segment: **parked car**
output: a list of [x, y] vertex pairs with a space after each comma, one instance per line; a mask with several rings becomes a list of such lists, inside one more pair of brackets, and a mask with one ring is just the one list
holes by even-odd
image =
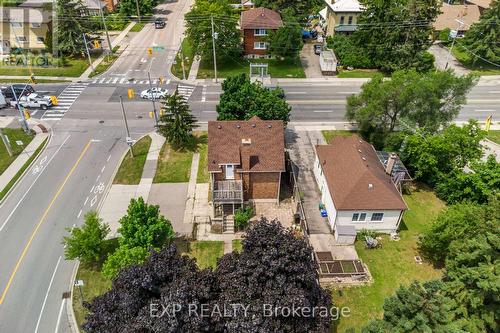
[[314, 47], [314, 52], [316, 55], [320, 55], [323, 49], [323, 46], [319, 44], [315, 44]]
[[151, 88], [153, 89], [148, 89], [141, 92], [140, 96], [144, 99], [157, 99], [164, 98], [167, 94], [168, 91], [166, 89], [160, 88]]
[[155, 22], [155, 28], [158, 29], [163, 29], [166, 25], [166, 23], [164, 19], [162, 18], [156, 18], [154, 24]]
[[15, 99], [14, 92], [13, 94], [12, 87], [15, 92], [15, 93], [18, 98], [21, 97], [21, 94], [25, 96], [35, 92], [34, 88], [30, 85], [20, 84], [13, 84], [13, 85], [2, 88], [2, 94], [3, 94], [5, 98], [11, 99]]
[[[52, 98], [50, 96], [46, 96], [36, 93], [32, 93], [27, 96], [21, 96], [19, 99], [19, 104], [24, 107], [29, 108], [40, 108], [44, 110], [45, 110], [49, 107], [53, 106]], [[16, 108], [17, 104], [15, 100], [11, 100], [11, 105]]]
[[0, 108], [3, 108], [7, 106], [8, 105], [4, 96], [2, 92], [0, 92]]

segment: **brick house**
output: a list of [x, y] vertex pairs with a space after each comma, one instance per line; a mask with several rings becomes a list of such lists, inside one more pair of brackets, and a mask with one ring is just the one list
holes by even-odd
[[265, 38], [271, 30], [276, 30], [283, 25], [280, 14], [267, 8], [260, 7], [258, 8], [248, 10], [241, 13], [241, 17], [240, 26], [243, 32], [244, 52], [246, 56], [254, 58], [257, 57], [263, 57], [267, 56], [267, 43], [265, 42]]
[[208, 121], [208, 170], [210, 174], [211, 189], [215, 215], [227, 208], [233, 210], [250, 201], [279, 202], [281, 173], [285, 171], [285, 159], [284, 126], [283, 122], [278, 120], [262, 120], [256, 116], [246, 121]]

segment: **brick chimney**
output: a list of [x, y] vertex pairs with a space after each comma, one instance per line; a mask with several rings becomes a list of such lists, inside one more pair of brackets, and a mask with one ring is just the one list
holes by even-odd
[[387, 165], [385, 170], [387, 174], [391, 175], [395, 164], [397, 159], [397, 155], [395, 153], [391, 153], [388, 160]]

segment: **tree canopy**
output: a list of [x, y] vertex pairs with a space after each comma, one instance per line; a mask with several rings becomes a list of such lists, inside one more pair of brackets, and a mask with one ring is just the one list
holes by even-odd
[[94, 25], [92, 21], [85, 17], [85, 13], [88, 13], [88, 8], [83, 4], [82, 0], [73, 1], [61, 0], [57, 0], [56, 7], [56, 13], [59, 18], [54, 31], [57, 37], [57, 49], [62, 55], [69, 56], [79, 56], [84, 54], [85, 50], [85, 44], [83, 38], [84, 33], [88, 41], [96, 35]]
[[413, 71], [398, 71], [393, 74], [390, 80], [384, 80], [383, 75], [378, 75], [363, 85], [359, 94], [348, 97], [347, 104], [346, 118], [351, 121], [356, 121], [360, 128], [361, 134], [368, 139], [375, 132], [385, 137], [399, 127], [403, 130], [410, 128], [422, 129], [426, 132], [433, 133], [442, 126], [449, 124], [458, 114], [462, 106], [466, 101], [466, 95], [477, 81], [474, 76], [466, 76], [460, 77], [456, 76], [450, 71], [441, 71], [425, 73], [419, 73]]
[[255, 6], [269, 8], [281, 12], [288, 10], [291, 10], [293, 14], [302, 18], [311, 15], [316, 14], [321, 8], [321, 6], [324, 6], [324, 2], [320, 0], [255, 0]]
[[269, 43], [268, 52], [273, 55], [278, 57], [289, 58], [294, 58], [298, 56], [302, 47], [302, 33], [300, 25], [293, 23], [284, 25], [284, 26], [275, 31], [270, 31], [267, 39]]
[[207, 60], [211, 62], [212, 46], [212, 34], [211, 17], [213, 17], [214, 25], [214, 32], [218, 34], [218, 38], [214, 40], [218, 51], [217, 56], [240, 56], [242, 51], [241, 46], [241, 33], [237, 26], [239, 17], [228, 1], [222, 0], [196, 0], [194, 6], [185, 16], [187, 30], [186, 31], [187, 37], [191, 43], [193, 49], [199, 56], [206, 56]]
[[[262, 306], [266, 304], [283, 307], [288, 306], [322, 307], [329, 309], [331, 302], [329, 293], [319, 285], [315, 263], [312, 258], [312, 250], [303, 239], [297, 238], [278, 223], [263, 219], [250, 228], [244, 240], [241, 253], [226, 254], [219, 262], [215, 270], [199, 270], [194, 260], [179, 254], [174, 245], [169, 245], [152, 254], [144, 263], [123, 269], [114, 280], [111, 290], [86, 305], [90, 312], [83, 327], [86, 332], [192, 332], [267, 332], [271, 331], [294, 332], [322, 331], [328, 328], [331, 318], [297, 317], [286, 316], [280, 313], [264, 316]], [[229, 317], [221, 313], [201, 314], [201, 305], [214, 309], [239, 303], [246, 308], [246, 315], [241, 307]], [[163, 306], [176, 304], [178, 311], [163, 313]]]
[[159, 1], [158, 0], [121, 0], [119, 4], [119, 10], [122, 15], [127, 16], [137, 16], [137, 1], [139, 6], [139, 12], [141, 16], [145, 15], [149, 15], [153, 14], [154, 7], [158, 5]]
[[463, 43], [469, 51], [478, 56], [472, 55], [473, 62], [479, 61], [481, 57], [491, 62], [499, 64], [500, 68], [500, 26], [499, 22], [500, 14], [500, 0], [494, 0], [490, 3], [490, 7], [483, 12], [480, 18], [479, 22], [474, 23], [466, 33]]
[[218, 120], [247, 120], [256, 115], [263, 120], [283, 120], [286, 124], [289, 120], [291, 109], [283, 97], [285, 92], [280, 88], [270, 89], [257, 82], [252, 83], [244, 73], [236, 76], [228, 77], [222, 84], [223, 93], [220, 97], [220, 102], [217, 106]]
[[180, 148], [185, 147], [192, 142], [193, 138], [192, 130], [197, 127], [196, 123], [196, 119], [192, 114], [187, 103], [182, 95], [179, 95], [177, 88], [173, 95], [167, 96], [164, 101], [162, 111], [165, 113], [160, 117], [157, 132], [165, 137], [170, 144], [175, 148]]

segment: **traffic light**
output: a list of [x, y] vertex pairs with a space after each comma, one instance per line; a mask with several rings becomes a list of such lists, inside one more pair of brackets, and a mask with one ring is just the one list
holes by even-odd
[[154, 117], [154, 115], [152, 111], [150, 113], [149, 111], [149, 116], [152, 120]]
[[160, 84], [164, 84], [165, 82], [165, 78], [161, 76], [160, 75], [159, 80]]
[[26, 120], [29, 120], [30, 118], [31, 117], [28, 109], [24, 109], [24, 116]]
[[128, 89], [128, 97], [129, 99], [133, 99], [135, 97], [135, 93], [133, 89]]
[[36, 84], [37, 82], [36, 83], [36, 79], [33, 73], [32, 75], [31, 73], [30, 77], [30, 81], [32, 84]]
[[152, 48], [148, 48], [147, 50], [148, 56], [152, 56], [153, 54], [153, 49]]
[[94, 47], [94, 48], [98, 49], [101, 48], [100, 42], [99, 40], [95, 40], [93, 41]]
[[50, 96], [50, 99], [53, 105], [56, 106], [58, 105], [58, 100], [56, 96]]

